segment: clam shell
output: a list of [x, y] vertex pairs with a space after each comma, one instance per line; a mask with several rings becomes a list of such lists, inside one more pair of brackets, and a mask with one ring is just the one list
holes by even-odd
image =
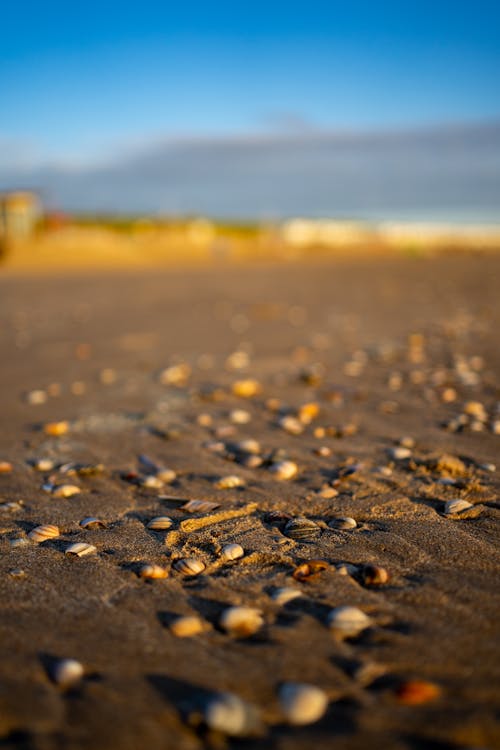
[[263, 619], [260, 611], [252, 607], [240, 606], [233, 606], [224, 611], [220, 619], [220, 624], [223, 629], [230, 634], [237, 637], [246, 637], [251, 635], [258, 631], [263, 626]]
[[50, 675], [53, 681], [62, 687], [70, 687], [81, 681], [84, 675], [84, 668], [82, 664], [76, 660], [72, 659], [62, 659], [53, 665], [50, 671]]
[[81, 493], [81, 489], [78, 486], [69, 484], [62, 484], [64, 485], [54, 486], [52, 489], [51, 494], [55, 497], [68, 498], [80, 493]]
[[244, 550], [242, 546], [236, 543], [232, 543], [224, 546], [221, 551], [221, 556], [227, 560], [235, 560], [244, 556]]
[[313, 723], [322, 718], [326, 711], [329, 703], [328, 697], [324, 691], [317, 687], [309, 684], [301, 683], [284, 683], [279, 690], [279, 701], [284, 714], [288, 722], [293, 725], [305, 725]]
[[312, 520], [302, 517], [292, 519], [287, 522], [284, 528], [284, 534], [289, 537], [295, 540], [307, 540], [316, 536], [320, 530], [319, 526]]
[[69, 429], [69, 423], [66, 421], [60, 421], [58, 422], [50, 422], [45, 424], [43, 429], [45, 434], [49, 436], [61, 436], [67, 433]]
[[292, 461], [288, 460], [283, 460], [275, 462], [271, 465], [269, 471], [274, 475], [276, 479], [282, 480], [286, 480], [291, 479], [297, 475], [298, 471], [298, 467], [296, 463]]
[[89, 529], [106, 528], [106, 523], [100, 519], [93, 517], [86, 517], [81, 520], [79, 524], [82, 528]]
[[190, 615], [186, 616], [180, 616], [173, 621], [170, 626], [170, 630], [176, 637], [191, 637], [199, 634], [207, 629], [207, 623], [199, 617], [195, 615]]
[[362, 579], [364, 584], [374, 586], [383, 585], [389, 581], [389, 574], [387, 570], [381, 566], [371, 565], [366, 565], [362, 571]]
[[161, 489], [164, 485], [164, 481], [156, 475], [149, 475], [142, 478], [139, 481], [140, 486], [151, 489]]
[[445, 504], [443, 513], [446, 515], [453, 515], [461, 513], [474, 507], [473, 504], [463, 499], [457, 498], [446, 502]]
[[173, 523], [172, 518], [165, 516], [161, 516], [151, 519], [147, 524], [147, 528], [152, 530], [159, 531], [168, 529], [172, 527]]
[[199, 574], [203, 572], [206, 567], [203, 561], [197, 558], [190, 557], [192, 558], [183, 558], [176, 560], [174, 564], [174, 568], [179, 572], [185, 575], [190, 576], [194, 576]]
[[231, 737], [242, 737], [251, 736], [260, 733], [263, 727], [258, 709], [252, 705], [245, 702], [237, 696], [231, 693], [219, 693], [208, 700], [204, 710], [204, 721], [210, 729]]
[[283, 587], [275, 590], [272, 595], [273, 600], [279, 605], [282, 606], [295, 599], [303, 596], [302, 592], [294, 588], [290, 587]]
[[411, 457], [412, 451], [408, 448], [402, 445], [391, 448], [387, 451], [390, 458], [398, 461], [407, 459]]
[[327, 620], [329, 627], [339, 636], [343, 638], [355, 637], [363, 631], [372, 625], [372, 620], [361, 610], [356, 607], [350, 606], [339, 606], [330, 611]]
[[261, 452], [261, 447], [260, 443], [256, 440], [252, 438], [245, 438], [236, 443], [232, 447], [235, 451], [239, 453], [258, 454]]
[[96, 547], [90, 544], [85, 543], [81, 542], [78, 542], [71, 545], [65, 550], [65, 554], [80, 557], [95, 553], [97, 552]]
[[248, 424], [251, 420], [251, 415], [248, 411], [241, 409], [235, 409], [230, 412], [229, 416], [230, 420], [234, 424]]
[[56, 463], [51, 459], [47, 459], [41, 458], [39, 459], [35, 459], [32, 463], [33, 468], [38, 471], [45, 472], [52, 471]]
[[40, 543], [45, 541], [49, 539], [58, 537], [60, 534], [59, 528], [54, 525], [46, 524], [48, 525], [41, 525], [36, 527], [29, 532], [28, 538], [35, 542]]
[[279, 420], [278, 423], [281, 428], [288, 433], [294, 435], [299, 435], [303, 432], [304, 428], [304, 424], [295, 417], [290, 415], [286, 415]]
[[181, 506], [181, 509], [186, 511], [190, 513], [200, 513], [209, 512], [219, 507], [220, 503], [211, 501], [203, 500], [198, 500], [194, 499], [190, 500]]
[[357, 523], [355, 519], [351, 517], [340, 517], [331, 520], [328, 525], [332, 528], [340, 530], [351, 530], [357, 527]]
[[141, 567], [139, 571], [139, 577], [147, 579], [163, 579], [168, 577], [168, 571], [164, 568], [158, 565], [154, 564], [146, 564]]
[[236, 475], [229, 475], [219, 479], [215, 486], [219, 489], [231, 489], [241, 487], [245, 485], [245, 481], [240, 477]]
[[257, 380], [248, 378], [249, 379], [244, 379], [235, 381], [232, 386], [232, 391], [235, 396], [242, 398], [251, 398], [259, 394], [262, 390], [262, 386]]
[[25, 537], [17, 537], [9, 540], [10, 547], [13, 548], [22, 547], [28, 545], [29, 543], [28, 539]]

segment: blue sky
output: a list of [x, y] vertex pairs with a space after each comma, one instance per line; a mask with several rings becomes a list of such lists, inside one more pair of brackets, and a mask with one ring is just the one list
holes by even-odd
[[187, 137], [236, 138], [262, 134], [361, 133], [500, 122], [500, 3], [484, 1], [360, 2], [255, 0], [251, 2], [98, 2], [91, 0], [85, 3], [39, 2], [9, 3], [2, 7], [0, 31], [0, 174], [49, 166], [90, 168], [124, 158], [170, 140], [174, 144]]

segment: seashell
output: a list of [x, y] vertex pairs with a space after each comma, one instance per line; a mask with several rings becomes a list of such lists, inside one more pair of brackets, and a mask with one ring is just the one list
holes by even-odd
[[9, 575], [13, 578], [17, 579], [21, 579], [25, 578], [27, 574], [26, 573], [23, 569], [19, 568], [15, 568], [10, 570], [9, 571]]
[[270, 470], [277, 479], [282, 480], [286, 480], [291, 479], [297, 475], [298, 471], [298, 467], [293, 461], [287, 460], [282, 460], [274, 463], [270, 466]]
[[359, 571], [358, 566], [348, 563], [340, 563], [335, 566], [336, 571], [341, 575], [345, 575], [345, 576], [349, 575], [353, 576]]
[[232, 394], [241, 398], [251, 398], [259, 394], [262, 390], [261, 384], [255, 379], [247, 378], [249, 379], [244, 379], [235, 381], [232, 386]]
[[170, 628], [171, 633], [178, 637], [191, 637], [199, 634], [203, 632], [207, 629], [207, 623], [199, 617], [195, 615], [190, 615], [186, 616], [181, 616], [177, 618], [171, 623]]
[[356, 607], [350, 606], [340, 606], [331, 610], [328, 616], [327, 621], [329, 627], [338, 637], [345, 638], [355, 637], [372, 625], [372, 620], [361, 610]]
[[159, 375], [159, 382], [163, 385], [171, 385], [180, 386], [184, 385], [191, 375], [191, 367], [185, 362], [165, 368]]
[[198, 513], [209, 512], [216, 509], [216, 508], [220, 507], [220, 503], [211, 501], [203, 500], [198, 500], [194, 499], [190, 500], [181, 506], [181, 509], [186, 511], [190, 513]]
[[188, 576], [194, 576], [199, 574], [204, 571], [206, 567], [203, 561], [197, 558], [191, 558], [181, 558], [175, 561], [174, 568], [181, 573]]
[[245, 485], [245, 481], [241, 478], [236, 475], [229, 475], [219, 479], [215, 486], [219, 489], [231, 489], [241, 487]]
[[407, 447], [401, 445], [388, 449], [387, 452], [390, 458], [397, 461], [407, 459], [411, 457], [412, 451]]
[[404, 436], [400, 438], [399, 443], [400, 446], [410, 449], [414, 448], [416, 444], [416, 442], [414, 438], [410, 436]]
[[258, 631], [263, 626], [263, 619], [260, 611], [252, 607], [240, 606], [232, 606], [224, 611], [220, 619], [220, 624], [223, 629], [230, 634], [237, 637], [246, 637], [251, 635]]
[[290, 587], [283, 587], [275, 590], [272, 595], [273, 600], [279, 605], [282, 606], [293, 600], [302, 596], [302, 592], [294, 588]]
[[4, 502], [0, 503], [0, 511], [11, 511], [13, 512], [22, 510], [25, 501], [20, 500], [18, 501], [14, 501]]
[[168, 571], [164, 568], [158, 565], [154, 564], [146, 564], [141, 567], [139, 571], [139, 577], [147, 579], [163, 579], [168, 577]]
[[487, 421], [488, 417], [486, 410], [484, 406], [481, 402], [475, 401], [469, 401], [464, 404], [463, 412], [469, 416], [471, 416], [480, 421], [483, 422]]
[[320, 409], [318, 402], [310, 402], [302, 405], [299, 409], [297, 414], [298, 418], [302, 424], [309, 424], [318, 417]]
[[246, 438], [234, 444], [231, 448], [240, 453], [257, 454], [261, 453], [261, 447], [260, 443], [256, 440], [252, 438]]
[[443, 513], [446, 515], [452, 515], [461, 513], [474, 507], [473, 504], [463, 499], [457, 498], [446, 502], [445, 504]]
[[354, 518], [350, 517], [339, 517], [331, 520], [329, 523], [329, 527], [339, 530], [351, 530], [357, 527], [357, 523]]
[[117, 372], [112, 368], [103, 368], [99, 373], [99, 379], [102, 385], [111, 385], [115, 383], [117, 378]]
[[492, 433], [496, 435], [500, 435], [500, 419], [496, 419], [491, 422], [490, 428]]
[[232, 543], [224, 546], [221, 551], [221, 556], [229, 561], [234, 560], [241, 558], [244, 554], [244, 550], [242, 546], [236, 543]]
[[208, 441], [210, 442], [204, 443], [204, 447], [211, 452], [221, 454], [225, 453], [226, 449], [225, 444], [221, 441]]
[[314, 454], [321, 457], [327, 457], [331, 456], [332, 450], [327, 446], [322, 445], [317, 448], [316, 447], [313, 451]]
[[7, 461], [0, 461], [0, 474], [6, 474], [11, 472], [13, 468], [11, 463]]
[[441, 694], [441, 690], [438, 685], [427, 681], [419, 680], [411, 680], [401, 684], [396, 691], [396, 698], [398, 702], [407, 705], [421, 705], [437, 699]]
[[225, 363], [225, 367], [230, 370], [235, 370], [242, 369], [249, 366], [250, 360], [249, 356], [247, 352], [243, 350], [237, 350], [228, 356]]
[[59, 528], [57, 526], [48, 524], [50, 525], [41, 525], [36, 527], [29, 532], [28, 538], [35, 542], [40, 543], [45, 541], [49, 539], [58, 537], [60, 534]]
[[60, 421], [58, 422], [49, 422], [44, 425], [43, 430], [46, 435], [56, 437], [64, 435], [68, 432], [69, 428], [69, 423], [66, 421]]
[[159, 531], [169, 529], [173, 524], [172, 519], [166, 516], [160, 516], [152, 519], [147, 523], [147, 528], [152, 530]]
[[327, 569], [329, 566], [327, 562], [323, 560], [311, 560], [298, 566], [293, 573], [293, 578], [300, 582], [306, 582], [317, 577], [319, 573]]
[[30, 391], [26, 394], [26, 400], [28, 404], [33, 405], [40, 405], [46, 403], [47, 399], [47, 394], [45, 390], [39, 389], [34, 390]]
[[373, 565], [365, 565], [362, 571], [362, 580], [365, 585], [371, 585], [376, 586], [386, 584], [389, 580], [389, 574], [385, 568], [379, 566]]
[[82, 491], [78, 486], [69, 484], [65, 484], [61, 485], [55, 486], [52, 489], [51, 494], [55, 497], [68, 498], [80, 493]]
[[251, 420], [251, 414], [247, 411], [243, 409], [235, 409], [230, 412], [229, 417], [230, 421], [234, 424], [248, 424]]
[[178, 477], [175, 471], [169, 468], [159, 468], [156, 473], [156, 477], [164, 483], [168, 484], [174, 481]]
[[66, 473], [70, 475], [88, 476], [92, 476], [100, 474], [104, 471], [104, 465], [99, 463], [97, 464], [81, 464], [69, 463], [59, 469], [60, 473]]
[[55, 683], [62, 687], [70, 687], [80, 682], [84, 675], [84, 668], [81, 663], [73, 659], [65, 659], [58, 661], [51, 667], [50, 676]]
[[96, 547], [93, 545], [81, 542], [78, 542], [71, 545], [65, 550], [65, 554], [69, 555], [74, 556], [82, 557], [91, 554], [96, 553], [97, 551]]
[[31, 464], [34, 469], [41, 472], [48, 472], [54, 470], [55, 462], [51, 459], [46, 459], [43, 458], [39, 459], [35, 459]]
[[146, 488], [153, 489], [160, 489], [165, 485], [162, 479], [155, 475], [149, 475], [145, 477], [142, 477], [139, 481], [139, 485]]
[[197, 416], [196, 420], [197, 424], [203, 427], [208, 427], [212, 426], [213, 422], [213, 419], [211, 415], [207, 413], [201, 413]]
[[278, 420], [278, 424], [283, 430], [290, 434], [296, 435], [300, 435], [303, 431], [304, 427], [303, 423], [298, 420], [295, 416], [287, 415]]
[[297, 518], [293, 518], [287, 522], [283, 530], [284, 534], [290, 538], [300, 541], [310, 539], [318, 534], [320, 530], [319, 526], [313, 521], [304, 517], [299, 517]]
[[239, 459], [238, 463], [247, 468], [253, 469], [261, 466], [263, 462], [262, 457], [255, 454], [247, 454]]
[[282, 684], [279, 691], [279, 698], [280, 704], [288, 722], [293, 725], [305, 725], [313, 723], [321, 719], [327, 709], [329, 701], [326, 693], [318, 687], [309, 684], [301, 683], [290, 683]]
[[80, 521], [79, 525], [83, 528], [90, 530], [100, 528], [106, 528], [106, 523], [100, 519], [93, 517], [86, 517]]
[[256, 707], [245, 702], [237, 696], [231, 693], [219, 693], [209, 699], [204, 709], [204, 721], [211, 730], [232, 737], [247, 737], [262, 733], [262, 724], [259, 711]]

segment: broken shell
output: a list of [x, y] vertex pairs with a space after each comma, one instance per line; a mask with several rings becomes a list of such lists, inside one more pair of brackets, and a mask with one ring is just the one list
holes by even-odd
[[159, 531], [168, 529], [172, 527], [173, 523], [172, 519], [166, 516], [161, 516], [151, 519], [147, 524], [147, 528], [152, 530]]
[[198, 513], [209, 512], [216, 509], [220, 507], [220, 503], [215, 502], [211, 501], [193, 499], [187, 502], [181, 506], [181, 509], [186, 511], [190, 513]]
[[284, 534], [293, 539], [301, 541], [310, 539], [318, 534], [320, 530], [319, 526], [312, 520], [302, 517], [294, 518], [287, 522], [284, 528]]
[[298, 590], [291, 587], [283, 587], [275, 590], [272, 595], [273, 600], [279, 605], [282, 606], [295, 599], [303, 596], [301, 591]]
[[232, 391], [235, 396], [242, 398], [251, 398], [259, 394], [262, 390], [262, 386], [257, 380], [253, 379], [242, 379], [234, 382], [232, 386]]
[[80, 521], [79, 525], [83, 528], [91, 530], [99, 528], [106, 528], [106, 523], [98, 518], [92, 517], [86, 517]]
[[78, 486], [69, 484], [63, 484], [65, 485], [54, 486], [51, 491], [51, 494], [56, 497], [68, 498], [80, 493], [82, 491]]
[[207, 629], [207, 623], [205, 622], [199, 617], [195, 615], [190, 615], [188, 616], [180, 616], [173, 621], [170, 626], [170, 630], [176, 637], [191, 637], [199, 634]]
[[327, 569], [330, 565], [324, 560], [311, 560], [298, 566], [293, 573], [293, 578], [300, 582], [306, 582], [314, 578], [316, 578], [319, 573]]
[[69, 423], [66, 421], [61, 421], [57, 422], [49, 422], [44, 425], [43, 430], [47, 436], [60, 436], [64, 435], [68, 432], [69, 428]]
[[283, 460], [274, 463], [270, 466], [270, 470], [277, 479], [282, 480], [286, 480], [291, 479], [296, 476], [298, 472], [298, 468], [296, 464], [292, 461], [287, 460]]
[[223, 629], [230, 634], [237, 637], [246, 637], [253, 634], [263, 626], [263, 619], [260, 611], [254, 608], [243, 606], [233, 606], [224, 611], [220, 619], [220, 624]]
[[351, 517], [340, 517], [331, 520], [328, 525], [332, 528], [339, 530], [351, 530], [357, 527], [357, 523], [355, 519]]
[[50, 670], [50, 675], [55, 683], [63, 687], [69, 687], [81, 681], [84, 675], [84, 668], [81, 663], [73, 659], [64, 659], [55, 663]]
[[232, 543], [224, 546], [221, 551], [221, 556], [228, 560], [235, 560], [241, 558], [244, 554], [244, 550], [242, 546], [236, 543]]
[[228, 736], [243, 737], [255, 735], [262, 731], [262, 724], [258, 709], [254, 706], [245, 702], [232, 693], [221, 693], [212, 697], [207, 703], [204, 710], [204, 721], [210, 729]]
[[58, 537], [60, 534], [59, 528], [54, 525], [40, 525], [31, 530], [28, 535], [28, 538], [35, 542], [40, 543], [45, 541], [49, 539]]
[[241, 487], [245, 485], [245, 481], [241, 478], [236, 475], [230, 475], [223, 477], [215, 484], [218, 489], [231, 489]]
[[162, 567], [158, 565], [154, 564], [146, 564], [141, 567], [139, 571], [139, 577], [147, 579], [163, 579], [168, 577], [168, 571]]
[[17, 537], [9, 540], [9, 545], [10, 543], [11, 548], [15, 548], [25, 546], [30, 543], [26, 537]]
[[458, 498], [446, 502], [445, 504], [443, 513], [446, 515], [453, 515], [461, 513], [474, 507], [473, 504], [463, 499]]
[[372, 620], [366, 614], [356, 607], [350, 606], [339, 606], [330, 611], [327, 620], [328, 625], [333, 632], [338, 636], [342, 638], [348, 638], [356, 636], [372, 625]]
[[65, 554], [80, 557], [95, 553], [97, 551], [96, 547], [90, 544], [85, 543], [81, 542], [78, 542], [71, 545], [65, 550]]
[[303, 683], [284, 683], [279, 690], [279, 700], [283, 711], [289, 723], [293, 725], [304, 725], [313, 723], [321, 719], [326, 711], [329, 702], [328, 697], [324, 691], [315, 686]]
[[365, 585], [371, 585], [376, 586], [386, 584], [389, 580], [389, 574], [385, 568], [379, 566], [373, 565], [365, 565], [362, 571], [362, 580]]
[[201, 559], [195, 558], [182, 558], [175, 561], [174, 568], [181, 573], [188, 576], [194, 576], [199, 574], [205, 570], [205, 565]]

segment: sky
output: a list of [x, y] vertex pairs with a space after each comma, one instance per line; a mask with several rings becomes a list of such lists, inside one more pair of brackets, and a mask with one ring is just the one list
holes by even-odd
[[[359, 214], [375, 211], [460, 211], [460, 206], [489, 216], [499, 204], [498, 170], [500, 141], [500, 3], [483, 1], [337, 1], [169, 2], [28, 2], [3, 6], [0, 28], [0, 187], [37, 185], [53, 203], [69, 210], [214, 213], [248, 215], [339, 212]], [[408, 180], [407, 205], [396, 207], [405, 171]], [[338, 199], [340, 180], [350, 184], [348, 201]], [[289, 182], [304, 180], [302, 192]]]

